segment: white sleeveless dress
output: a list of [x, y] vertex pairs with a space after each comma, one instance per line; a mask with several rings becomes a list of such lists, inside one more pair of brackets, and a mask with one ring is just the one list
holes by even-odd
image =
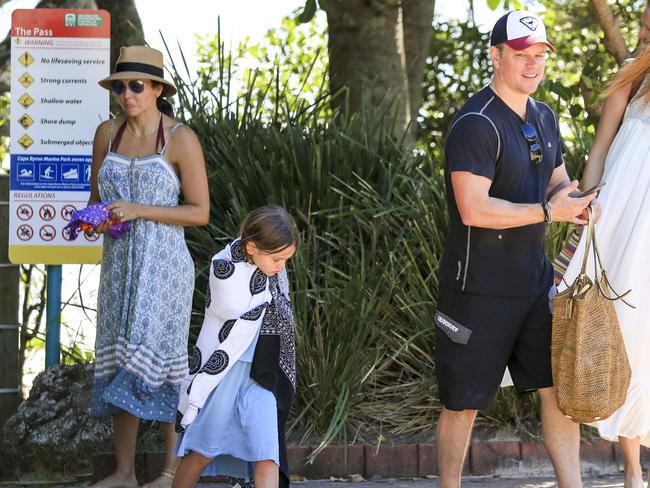
[[[626, 299], [637, 308], [630, 308], [619, 300], [615, 303], [632, 371], [632, 377], [626, 401], [611, 417], [593, 424], [598, 430], [601, 437], [611, 441], [618, 441], [619, 436], [630, 438], [640, 437], [642, 445], [650, 447], [650, 252], [650, 139], [650, 103], [646, 100], [645, 93], [650, 87], [650, 73], [635, 96], [627, 107], [622, 124], [608, 152], [602, 180], [607, 182], [599, 197], [603, 210], [602, 218], [596, 226], [596, 236], [604, 266], [614, 289], [619, 293], [632, 290]], [[583, 260], [586, 232], [564, 276], [566, 283], [572, 283], [579, 272]], [[591, 257], [587, 269], [591, 277], [593, 273], [593, 259]], [[559, 288], [564, 289], [567, 285], [562, 283]]]

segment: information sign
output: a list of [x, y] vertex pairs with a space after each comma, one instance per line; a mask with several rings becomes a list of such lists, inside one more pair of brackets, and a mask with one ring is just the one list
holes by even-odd
[[92, 146], [95, 128], [108, 117], [108, 92], [96, 83], [110, 72], [110, 16], [105, 10], [51, 9], [17, 9], [12, 14], [11, 47], [11, 158], [9, 256], [12, 263], [42, 263], [46, 264], [97, 263], [101, 256], [101, 239], [87, 239], [83, 234], [74, 241], [69, 241], [63, 230], [73, 210], [85, 207], [89, 196]]

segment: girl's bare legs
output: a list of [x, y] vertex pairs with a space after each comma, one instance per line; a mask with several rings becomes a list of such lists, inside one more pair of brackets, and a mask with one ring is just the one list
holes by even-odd
[[254, 478], [255, 488], [278, 488], [279, 484], [279, 469], [277, 464], [273, 461], [269, 460], [259, 461], [255, 462]]
[[124, 412], [113, 416], [114, 442], [116, 457], [116, 469], [114, 473], [88, 488], [102, 488], [131, 487], [136, 488], [138, 485], [135, 475], [135, 459], [136, 441], [139, 422], [139, 418], [127, 412]]
[[179, 459], [176, 457], [175, 448], [177, 437], [175, 430], [175, 424], [166, 422], [161, 424], [163, 432], [165, 444], [165, 462], [163, 470], [160, 476], [151, 482], [145, 485], [146, 488], [168, 488], [172, 486], [172, 481], [178, 465]]
[[212, 460], [212, 458], [208, 458], [193, 451], [186, 456], [182, 457], [175, 474], [173, 481], [172, 488], [191, 488], [195, 486], [202, 472]]
[[620, 448], [624, 458], [624, 488], [643, 488], [643, 473], [640, 462], [640, 437], [633, 438], [619, 437]]

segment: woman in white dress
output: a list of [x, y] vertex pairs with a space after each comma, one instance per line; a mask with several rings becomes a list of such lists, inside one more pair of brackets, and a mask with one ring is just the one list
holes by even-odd
[[[640, 461], [640, 445], [650, 446], [650, 260], [647, 255], [650, 242], [650, 46], [637, 58], [620, 70], [607, 92], [602, 114], [583, 175], [583, 188], [589, 188], [602, 181], [607, 182], [599, 197], [603, 215], [595, 228], [604, 265], [614, 290], [632, 290], [628, 300], [637, 307], [629, 307], [619, 300], [615, 303], [632, 371], [632, 378], [625, 403], [609, 418], [595, 423], [601, 437], [619, 443], [625, 465], [625, 487], [643, 487], [643, 473]], [[565, 282], [571, 283], [579, 272], [585, 245], [583, 238], [564, 276]], [[645, 10], [640, 40], [644, 43], [650, 41], [650, 3]]]

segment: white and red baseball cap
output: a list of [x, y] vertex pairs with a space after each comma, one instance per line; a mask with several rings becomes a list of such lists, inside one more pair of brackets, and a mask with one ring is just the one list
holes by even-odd
[[494, 46], [505, 42], [509, 47], [515, 50], [523, 50], [535, 44], [542, 43], [555, 52], [555, 47], [547, 40], [545, 27], [542, 19], [538, 16], [529, 12], [521, 10], [515, 10], [507, 13], [500, 18], [494, 25], [491, 35], [490, 45]]

